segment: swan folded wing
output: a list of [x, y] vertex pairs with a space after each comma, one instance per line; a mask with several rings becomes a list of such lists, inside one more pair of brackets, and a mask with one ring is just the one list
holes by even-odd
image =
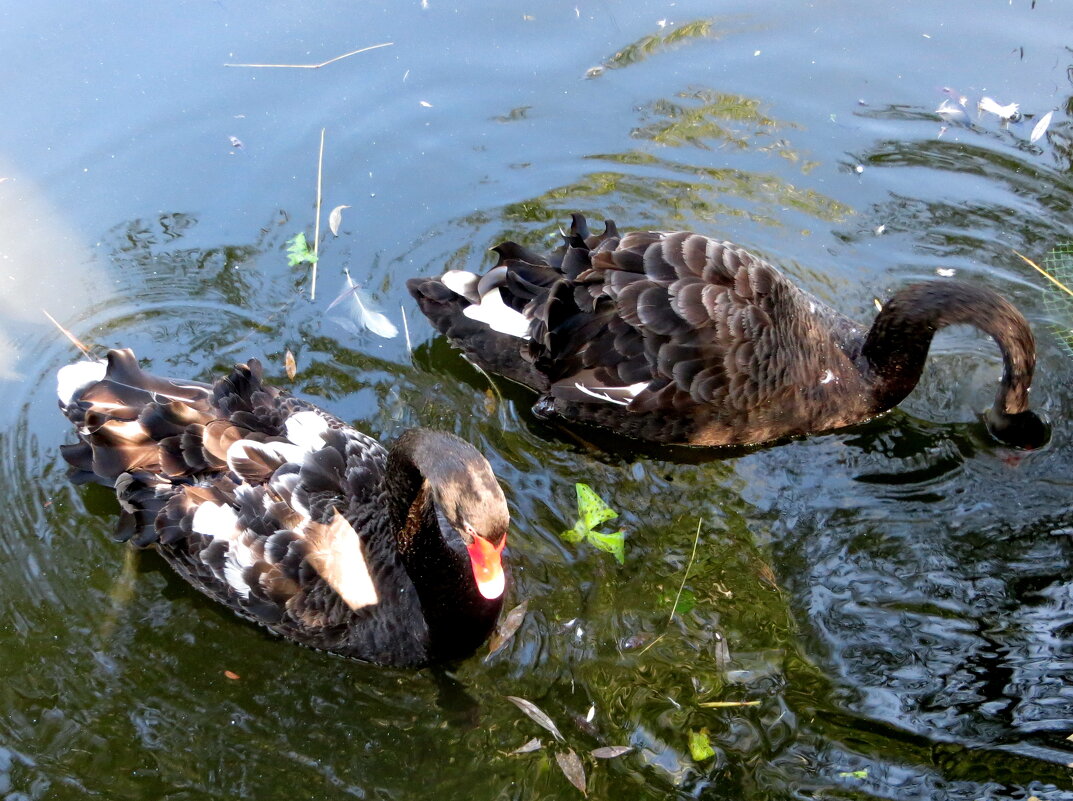
[[359, 535], [345, 518], [335, 510], [329, 523], [306, 522], [301, 531], [308, 544], [307, 561], [320, 576], [342, 599], [352, 611], [379, 603], [379, 596], [363, 552]]

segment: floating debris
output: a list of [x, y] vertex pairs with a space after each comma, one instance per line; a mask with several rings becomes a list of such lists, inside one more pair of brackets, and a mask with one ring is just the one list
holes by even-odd
[[543, 746], [540, 738], [533, 738], [525, 743], [521, 746], [510, 753], [513, 755], [519, 755], [533, 752], [542, 748]]
[[590, 752], [593, 757], [600, 759], [609, 759], [621, 756], [634, 750], [632, 746], [607, 746], [594, 749]]
[[1017, 122], [1022, 118], [1019, 109], [1019, 104], [1013, 103], [1002, 105], [991, 98], [984, 96], [978, 103], [978, 109], [985, 112], [992, 113], [999, 117], [1005, 122]]
[[528, 599], [512, 609], [504, 618], [497, 628], [489, 644], [489, 652], [485, 659], [487, 661], [504, 647], [513, 637], [524, 620], [528, 607]]
[[945, 98], [940, 105], [934, 112], [949, 124], [961, 124], [965, 125], [969, 124], [969, 117], [963, 103], [955, 103]]
[[604, 523], [618, 517], [618, 513], [609, 507], [605, 501], [588, 485], [581, 482], [574, 484], [577, 498], [578, 519], [572, 528], [562, 532], [560, 536], [567, 542], [576, 543], [586, 541], [597, 548], [613, 555], [620, 564], [624, 563], [624, 545], [625, 533], [622, 529], [610, 534], [596, 530]]
[[514, 696], [506, 696], [507, 700], [511, 701], [515, 705], [532, 720], [547, 730], [560, 742], [565, 742], [564, 738], [551, 718], [532, 702], [520, 697]]
[[709, 759], [715, 756], [715, 752], [711, 745], [708, 731], [705, 727], [698, 731], [689, 730], [688, 734], [688, 744], [691, 755], [694, 761], [701, 762]]
[[342, 215], [342, 211], [352, 207], [349, 205], [339, 205], [332, 209], [329, 216], [329, 228], [334, 236], [338, 236], [338, 233], [341, 222]]
[[558, 751], [555, 755], [556, 761], [565, 776], [583, 795], [587, 795], [586, 782], [586, 778], [583, 765], [575, 752], [571, 749], [564, 753]]
[[334, 316], [333, 320], [352, 333], [359, 334], [366, 329], [380, 337], [391, 338], [397, 336], [398, 330], [386, 315], [374, 309], [371, 299], [363, 294], [359, 285], [352, 280], [348, 270], [344, 270], [345, 280], [343, 289], [328, 307], [328, 311], [345, 301], [349, 301], [347, 316]]
[[1034, 143], [1041, 138], [1046, 132], [1053, 118], [1054, 111], [1052, 110], [1039, 119], [1033, 128], [1030, 137], [1030, 143]]

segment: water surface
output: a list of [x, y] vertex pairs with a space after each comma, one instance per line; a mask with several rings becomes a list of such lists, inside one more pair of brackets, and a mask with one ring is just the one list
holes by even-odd
[[[1050, 328], [1063, 325], [1017, 250], [1037, 260], [1070, 236], [1073, 68], [1068, 11], [1062, 2], [767, 2], [419, 3], [392, 4], [203, 2], [125, 6], [44, 1], [0, 13], [0, 287], [0, 462], [4, 532], [0, 547], [0, 799], [574, 798], [553, 754], [582, 754], [592, 798], [821, 799], [1072, 799], [1073, 601], [1069, 356]], [[57, 449], [71, 438], [54, 406], [52, 373], [77, 355], [42, 316], [42, 306], [93, 347], [131, 346], [152, 370], [204, 379], [247, 357], [261, 358], [275, 381], [384, 438], [416, 423], [456, 431], [487, 453], [511, 504], [512, 604], [528, 598], [530, 613], [508, 648], [445, 672], [380, 670], [282, 643], [215, 606], [173, 576], [153, 553], [133, 553], [109, 540], [116, 505], [105, 491], [69, 487]], [[507, 237], [546, 247], [573, 210], [633, 227], [688, 228], [728, 237], [776, 261], [803, 286], [859, 320], [899, 285], [940, 273], [995, 287], [1022, 308], [1041, 339], [1034, 403], [1056, 424], [1050, 447], [1024, 456], [996, 445], [979, 422], [1002, 368], [994, 345], [969, 330], [941, 334], [922, 385], [896, 412], [848, 431], [725, 456], [651, 452], [547, 427], [530, 415], [531, 394], [478, 374], [429, 329], [404, 291], [406, 277], [487, 264], [486, 248]], [[573, 481], [589, 482], [619, 511], [627, 536], [626, 564], [558, 537], [574, 520]], [[412, 342], [350, 333], [329, 319], [346, 268], [400, 328], [405, 311]], [[314, 232], [317, 148], [325, 129], [323, 209], [348, 204], [338, 238], [324, 230], [315, 301], [307, 266], [287, 266], [286, 240]], [[557, 745], [504, 696], [533, 700], [558, 723], [567, 742]], [[310, 63], [383, 42], [393, 43], [314, 70], [226, 67], [230, 63]], [[1025, 120], [1009, 125], [974, 110], [981, 96], [1021, 104]], [[968, 96], [968, 123], [946, 126], [934, 109]], [[693, 759], [687, 735], [706, 729], [715, 755]], [[603, 745], [632, 745], [628, 755], [597, 761], [588, 752]], [[679, 587], [694, 603], [687, 613], [669, 615]], [[1048, 133], [1030, 143], [1033, 124], [1054, 108]], [[510, 752], [539, 735], [545, 748], [522, 756]], [[299, 364], [293, 382], [284, 374], [287, 349]]]

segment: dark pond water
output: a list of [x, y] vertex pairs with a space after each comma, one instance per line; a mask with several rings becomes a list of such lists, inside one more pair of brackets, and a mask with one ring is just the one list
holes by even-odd
[[[1073, 799], [1073, 636], [1071, 360], [1049, 327], [1057, 323], [1038, 277], [1012, 251], [1038, 259], [1072, 235], [1073, 17], [1063, 0], [738, 2], [422, 3], [65, 3], [43, 0], [0, 10], [0, 479], [0, 799], [526, 799], [579, 797], [555, 765], [556, 751], [582, 754], [592, 798]], [[107, 494], [68, 487], [57, 448], [71, 438], [54, 406], [52, 373], [77, 355], [42, 317], [44, 307], [93, 346], [130, 345], [154, 370], [202, 378], [256, 355], [278, 381], [379, 436], [419, 423], [456, 431], [485, 451], [502, 481], [513, 513], [511, 604], [528, 598], [529, 614], [511, 645], [488, 660], [481, 653], [449, 674], [374, 669], [277, 641], [219, 609], [175, 578], [153, 553], [131, 553], [108, 539], [116, 507]], [[1056, 424], [1052, 445], [1026, 457], [995, 446], [978, 421], [1001, 368], [995, 347], [971, 331], [943, 333], [921, 387], [895, 413], [850, 431], [721, 458], [593, 450], [531, 418], [532, 396], [474, 373], [422, 320], [404, 290], [405, 277], [485, 264], [485, 248], [507, 236], [543, 246], [573, 209], [633, 227], [692, 228], [729, 237], [777, 261], [803, 285], [850, 315], [869, 319], [875, 298], [938, 270], [997, 288], [1023, 308], [1041, 338], [1035, 403]], [[620, 511], [627, 534], [626, 564], [558, 538], [575, 517], [573, 481], [587, 481]], [[349, 333], [329, 319], [346, 267], [397, 325], [406, 311], [412, 342]], [[347, 204], [338, 238], [324, 231], [315, 302], [306, 266], [288, 267], [285, 241], [301, 230], [313, 237], [318, 142], [325, 129], [323, 208]], [[1006, 127], [992, 114], [943, 130], [943, 89], [1022, 105], [1026, 120]], [[504, 698], [513, 694], [538, 703], [564, 731], [560, 746]], [[225, 67], [229, 63], [313, 63], [381, 42], [393, 43], [314, 70]], [[700, 526], [697, 553], [683, 588], [693, 607], [668, 622]], [[687, 738], [706, 729], [715, 755], [695, 760]], [[597, 761], [588, 752], [602, 745], [632, 745], [629, 755]], [[1031, 144], [1033, 125], [1055, 108], [1049, 131]], [[509, 753], [537, 735], [546, 747], [524, 756]], [[297, 379], [285, 378], [285, 350], [297, 357]]]

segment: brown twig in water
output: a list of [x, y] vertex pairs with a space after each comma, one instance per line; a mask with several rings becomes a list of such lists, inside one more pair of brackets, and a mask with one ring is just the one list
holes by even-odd
[[1013, 250], [1015, 254], [1045, 277], [1052, 282], [1069, 295], [1073, 295], [1073, 291], [1030, 259], [1017, 251]]
[[306, 69], [317, 69], [357, 54], [384, 47], [393, 45], [393, 42], [386, 42], [362, 48], [337, 56], [326, 61], [316, 64], [266, 64], [244, 63], [227, 63], [222, 66], [226, 67], [259, 68], [283, 68]]
[[[689, 572], [694, 561], [698, 545], [703, 519], [699, 519], [697, 529], [690, 559], [686, 567], [684, 575], [673, 603], [669, 617], [665, 627], [669, 627], [674, 617], [676, 608], [688, 578]], [[661, 634], [638, 653], [638, 656], [642, 655], [659, 641], [666, 634]]]
[[315, 300], [315, 296], [317, 269], [317, 262], [319, 258], [319, 232], [321, 212], [322, 192], [322, 172], [325, 130], [323, 127], [321, 131], [319, 154], [318, 159], [316, 215], [314, 245], [314, 260], [312, 265], [311, 300]]
[[64, 335], [88, 358], [93, 359], [94, 357], [92, 351], [63, 326], [50, 314], [43, 307], [41, 310], [45, 315], [59, 330]]

